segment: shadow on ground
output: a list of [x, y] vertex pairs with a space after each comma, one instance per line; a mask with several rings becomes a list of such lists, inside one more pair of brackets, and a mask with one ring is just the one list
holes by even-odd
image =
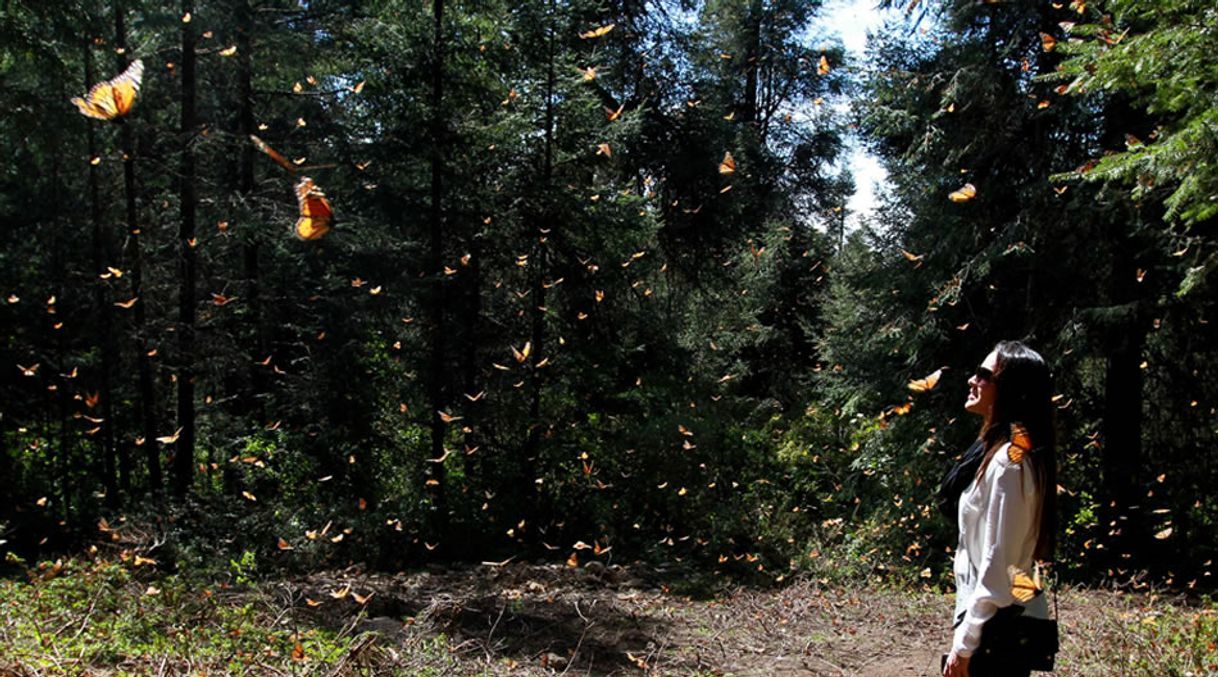
[[[939, 646], [946, 641], [937, 596], [920, 598], [825, 591], [812, 580], [768, 591], [741, 587], [709, 600], [671, 593], [673, 577], [640, 568], [611, 567], [591, 570], [554, 565], [512, 564], [389, 575], [367, 574], [356, 569], [315, 575], [298, 583], [297, 596], [325, 603], [304, 609], [301, 620], [353, 633], [367, 633], [368, 651], [411, 653], [428, 640], [443, 635], [454, 673], [614, 674], [648, 672], [663, 674], [932, 674]], [[367, 662], [384, 664], [385, 654]]]

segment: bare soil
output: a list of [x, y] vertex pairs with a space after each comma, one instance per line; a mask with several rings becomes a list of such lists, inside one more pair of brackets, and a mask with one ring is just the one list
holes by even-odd
[[[832, 675], [938, 675], [939, 657], [950, 645], [950, 594], [830, 587], [808, 579], [773, 589], [735, 587], [707, 599], [678, 594], [683, 582], [674, 573], [617, 567], [589, 569], [549, 565], [508, 564], [392, 575], [364, 574], [355, 569], [315, 575], [295, 583], [295, 594], [327, 603], [306, 610], [307, 620], [353, 632], [371, 631], [343, 665], [329, 667], [331, 671], [366, 669], [401, 673], [431, 670], [445, 674], [595, 674]], [[1122, 628], [1161, 600], [1143, 595], [1074, 590], [1059, 595], [1063, 646], [1058, 675], [1132, 674], [1113, 658], [1121, 652]], [[449, 656], [442, 669], [418, 663], [418, 648], [442, 635]], [[336, 601], [331, 593], [348, 587], [367, 601], [361, 605], [350, 595]]]

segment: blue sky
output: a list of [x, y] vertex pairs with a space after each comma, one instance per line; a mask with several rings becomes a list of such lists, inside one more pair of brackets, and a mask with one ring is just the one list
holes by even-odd
[[[876, 9], [876, 0], [827, 0], [821, 21], [822, 26], [839, 36], [856, 63], [861, 62], [864, 55], [868, 30], [873, 30], [879, 27], [886, 15], [891, 16], [892, 12], [881, 12]], [[870, 214], [876, 203], [876, 186], [886, 181], [886, 174], [877, 158], [856, 147], [850, 153], [848, 161], [856, 182], [856, 192], [849, 202], [848, 207], [853, 214], [847, 222], [856, 223], [859, 218]]]

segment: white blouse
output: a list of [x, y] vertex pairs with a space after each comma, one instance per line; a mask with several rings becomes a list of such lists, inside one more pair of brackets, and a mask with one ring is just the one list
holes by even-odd
[[[957, 590], [955, 616], [957, 620], [952, 649], [962, 657], [970, 656], [980, 643], [982, 625], [1000, 609], [1014, 603], [1009, 567], [1017, 567], [1030, 575], [1038, 532], [1037, 508], [1039, 501], [1034, 474], [1027, 464], [1011, 462], [1007, 443], [997, 450], [979, 483], [975, 479], [961, 495], [958, 514], [959, 540], [954, 561], [954, 570]], [[1042, 618], [1049, 617], [1044, 593], [1025, 604], [1025, 615]]]

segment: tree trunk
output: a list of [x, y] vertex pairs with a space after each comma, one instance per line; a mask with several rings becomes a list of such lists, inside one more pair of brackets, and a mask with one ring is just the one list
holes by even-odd
[[[102, 225], [103, 214], [100, 199], [100, 167], [91, 161], [99, 157], [94, 123], [90, 122], [87, 126], [87, 143], [90, 161], [88, 178], [90, 201], [90, 216], [92, 227], [92, 243], [95, 278], [95, 303], [98, 314], [98, 338], [101, 349], [101, 358], [99, 391], [102, 417], [101, 444], [101, 479], [106, 492], [107, 505], [114, 506], [118, 504], [119, 490], [116, 474], [116, 457], [112, 397], [110, 378], [114, 360], [114, 344], [112, 336], [112, 311], [107, 297], [106, 284], [99, 278], [106, 270], [106, 254], [108, 248]], [[85, 79], [88, 87], [95, 81], [91, 49], [87, 40], [84, 47]]]
[[[240, 193], [248, 199], [255, 189], [255, 176], [254, 172], [255, 150], [247, 138], [255, 132], [254, 99], [252, 81], [255, 22], [254, 13], [248, 0], [240, 0], [237, 12], [238, 82], [239, 108], [238, 119], [240, 152], [238, 176]], [[249, 389], [246, 395], [246, 409], [263, 418], [264, 409], [262, 396], [266, 388], [266, 372], [258, 363], [267, 356], [268, 344], [260, 294], [260, 247], [258, 231], [252, 228], [243, 235], [243, 264], [246, 283], [245, 294], [251, 317], [254, 336], [254, 354], [250, 358]]]
[[1110, 334], [1105, 371], [1102, 468], [1107, 520], [1102, 525], [1110, 531], [1109, 558], [1113, 565], [1122, 566], [1131, 560], [1121, 558], [1124, 553], [1137, 553], [1145, 543], [1145, 524], [1141, 517], [1146, 511], [1137, 507], [1141, 502], [1145, 484], [1142, 469], [1143, 374], [1140, 366], [1147, 333], [1138, 311], [1136, 265], [1128, 250], [1134, 246], [1132, 242], [1116, 244], [1110, 287], [1110, 303], [1114, 306], [1134, 303], [1134, 309], [1121, 328]]
[[[443, 458], [446, 424], [439, 416], [445, 405], [445, 390], [443, 386], [445, 349], [444, 336], [445, 279], [443, 273], [443, 154], [445, 144], [443, 102], [444, 41], [443, 30], [444, 0], [433, 0], [433, 29], [434, 33], [431, 100], [431, 135], [433, 144], [430, 161], [431, 188], [428, 266], [434, 281], [431, 291], [430, 308], [430, 372], [428, 383], [431, 429], [431, 456], [432, 460]], [[446, 477], [443, 463], [429, 464], [433, 473], [432, 493], [434, 510], [431, 526], [435, 534], [443, 533], [447, 525]]]
[[533, 234], [534, 240], [530, 255], [533, 270], [531, 298], [533, 305], [531, 312], [530, 388], [528, 428], [524, 455], [528, 486], [534, 488], [533, 514], [534, 534], [541, 514], [541, 490], [536, 483], [536, 458], [544, 424], [541, 415], [542, 380], [537, 366], [545, 347], [545, 291], [544, 281], [546, 257], [545, 241], [553, 223], [553, 209], [550, 203], [553, 163], [555, 108], [555, 38], [553, 25], [555, 5], [553, 0], [549, 3], [548, 52], [544, 145], [540, 225], [539, 232]]
[[[156, 442], [156, 403], [147, 329], [146, 304], [143, 293], [142, 248], [141, 244], [142, 232], [138, 223], [135, 169], [135, 147], [133, 129], [124, 118], [121, 127], [121, 139], [124, 169], [124, 189], [126, 205], [127, 255], [130, 267], [131, 293], [135, 299], [134, 314], [136, 337], [138, 384], [139, 388], [138, 405], [149, 490], [152, 495], [159, 495], [164, 491], [159, 449]], [[124, 8], [121, 0], [114, 0], [115, 44], [119, 51], [117, 58], [119, 71], [125, 68], [127, 47]], [[119, 465], [128, 465], [131, 458], [125, 453]]]
[[[463, 358], [464, 373], [462, 379], [464, 392], [472, 395], [477, 394], [482, 376], [478, 358], [481, 341], [481, 314], [482, 310], [481, 287], [481, 249], [478, 237], [476, 233], [469, 245], [470, 262], [462, 274], [465, 290], [464, 314], [461, 322], [466, 334]], [[466, 449], [478, 447], [481, 443], [477, 429], [480, 422], [480, 414], [485, 410], [483, 399], [476, 402], [469, 402], [466, 407], [468, 423], [471, 432], [465, 434], [463, 440]], [[462, 458], [468, 486], [476, 486], [483, 478], [481, 471], [481, 454], [471, 457], [463, 453]]]
[[[179, 363], [177, 373], [177, 421], [180, 429], [174, 456], [174, 493], [183, 498], [189, 490], [193, 478], [195, 438], [194, 359], [196, 260], [192, 243], [195, 236], [197, 198], [195, 183], [195, 159], [192, 145], [196, 128], [196, 76], [195, 33], [192, 21], [183, 21], [181, 25], [182, 37], [181, 72], [182, 83], [181, 98], [181, 144], [179, 254], [179, 278], [180, 284], [178, 325]], [[193, 11], [193, 0], [183, 0], [181, 13], [184, 18]]]
[[[65, 146], [62, 127], [53, 126], [50, 132], [55, 150], [52, 161], [51, 180], [55, 227], [52, 236], [51, 269], [52, 293], [61, 305], [65, 299], [65, 288], [68, 284], [67, 243], [67, 224], [62, 221], [62, 209], [65, 204], [62, 180], [62, 160], [67, 154], [63, 152]], [[74, 441], [72, 411], [72, 402], [68, 388], [61, 387], [57, 393], [59, 420], [59, 436], [56, 457], [58, 468], [60, 503], [63, 516], [68, 523], [72, 522], [73, 503], [70, 449]], [[66, 368], [69, 348], [65, 343], [65, 331], [61, 328], [55, 332], [56, 362], [61, 368]], [[60, 317], [58, 306], [48, 304], [48, 312]], [[61, 86], [60, 99], [65, 101], [68, 97]], [[0, 474], [7, 469], [0, 460]], [[7, 459], [8, 453], [0, 453], [0, 459]], [[0, 477], [12, 477], [8, 473]]]
[[740, 118], [744, 122], [758, 123], [759, 117], [759, 77], [761, 45], [761, 28], [763, 9], [762, 0], [751, 0], [746, 18], [747, 34], [746, 58], [745, 63], [746, 77], [743, 107]]
[[[1122, 556], [1158, 551], [1150, 540], [1143, 502], [1146, 488], [1142, 442], [1144, 386], [1141, 364], [1149, 326], [1143, 308], [1144, 287], [1137, 281], [1137, 253], [1143, 249], [1134, 221], [1153, 217], [1154, 207], [1134, 213], [1133, 204], [1111, 215], [1108, 238], [1113, 256], [1107, 288], [1107, 304], [1114, 308], [1130, 308], [1105, 338], [1106, 344], [1102, 474], [1105, 497], [1103, 527], [1110, 530], [1108, 561], [1114, 567], [1126, 566], [1131, 560]], [[1110, 100], [1106, 108], [1101, 147], [1112, 147], [1123, 141], [1126, 132], [1133, 130], [1140, 134], [1147, 121], [1125, 98], [1118, 96]]]

